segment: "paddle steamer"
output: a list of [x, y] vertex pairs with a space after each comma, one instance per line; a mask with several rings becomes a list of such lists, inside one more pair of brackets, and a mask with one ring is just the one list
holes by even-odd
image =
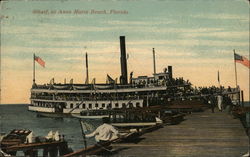
[[162, 73], [156, 73], [155, 56], [155, 51], [153, 47], [153, 65], [154, 69], [153, 76], [150, 77], [146, 76], [139, 76], [135, 79], [131, 71], [129, 79], [128, 79], [125, 36], [120, 36], [120, 48], [121, 54], [120, 58], [121, 68], [121, 72], [120, 81], [114, 80], [109, 76], [107, 75], [107, 84], [98, 84], [93, 81], [89, 84], [88, 77], [88, 58], [86, 53], [86, 84], [74, 84], [72, 80], [70, 83], [55, 83], [52, 79], [49, 84], [42, 85], [36, 84], [34, 80], [31, 90], [31, 98], [30, 96], [31, 103], [27, 110], [36, 112], [40, 115], [52, 115], [56, 116], [67, 115], [74, 113], [78, 114], [82, 111], [91, 110], [102, 110], [118, 108], [145, 107], [164, 104], [168, 101], [176, 99], [182, 99], [190, 94], [191, 94], [191, 84], [187, 79], [187, 81], [182, 78], [173, 78], [172, 66], [168, 66]]

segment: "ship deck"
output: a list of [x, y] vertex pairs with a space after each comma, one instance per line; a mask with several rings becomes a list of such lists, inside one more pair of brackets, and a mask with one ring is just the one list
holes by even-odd
[[114, 149], [118, 152], [113, 156], [169, 156], [182, 157], [186, 156], [191, 157], [209, 156], [218, 157], [231, 157], [240, 156], [248, 152], [248, 145], [249, 141], [244, 129], [239, 119], [236, 119], [231, 115], [225, 112], [219, 112], [215, 109], [215, 113], [211, 113], [211, 110], [207, 110], [203, 112], [197, 112], [186, 116], [184, 121], [177, 125], [168, 125], [153, 132], [147, 133], [140, 137], [141, 139], [136, 143], [123, 143], [113, 144]]

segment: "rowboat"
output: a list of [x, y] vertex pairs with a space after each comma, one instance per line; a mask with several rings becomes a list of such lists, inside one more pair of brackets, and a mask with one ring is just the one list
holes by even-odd
[[88, 155], [107, 155], [113, 151], [112, 148], [112, 144], [116, 143], [133, 141], [134, 140], [143, 134], [154, 130], [159, 128], [163, 125], [158, 125], [160, 124], [156, 125], [141, 129], [129, 129], [119, 130], [120, 135], [122, 135], [119, 138], [109, 141], [101, 143], [98, 143], [92, 146], [86, 147], [88, 148], [83, 148], [68, 154], [67, 154], [62, 157], [72, 157], [76, 156], [80, 157], [84, 157]]
[[71, 114], [71, 116], [75, 118], [86, 119], [101, 119], [107, 117], [108, 119], [109, 115], [90, 115], [92, 116], [89, 115], [83, 116], [79, 114]]

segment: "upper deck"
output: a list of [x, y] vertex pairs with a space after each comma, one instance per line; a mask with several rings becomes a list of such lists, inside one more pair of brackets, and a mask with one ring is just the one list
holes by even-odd
[[33, 88], [32, 87], [31, 92], [36, 93], [44, 92], [49, 93], [114, 93], [131, 92], [148, 91], [155, 91], [166, 90], [167, 88], [167, 86], [157, 86], [135, 87], [129, 86], [125, 87], [121, 87], [117, 86], [118, 87], [104, 88], [98, 88], [98, 87], [94, 85], [90, 85], [85, 89], [75, 89], [73, 85], [67, 85], [67, 87], [61, 89], [59, 88], [50, 88], [47, 86], [45, 86], [41, 88]]
[[45, 92], [48, 93], [118, 93], [137, 92], [141, 92], [146, 91], [144, 92], [157, 91], [163, 91], [169, 88], [175, 88], [190, 87], [191, 85], [192, 84], [187, 81], [182, 80], [182, 81], [177, 80], [169, 82], [165, 81], [159, 81], [151, 83], [145, 82], [147, 81], [142, 81], [137, 83], [133, 83], [125, 85], [117, 84], [53, 84], [55, 83], [51, 84], [38, 85], [36, 84], [32, 86], [31, 91], [33, 93]]

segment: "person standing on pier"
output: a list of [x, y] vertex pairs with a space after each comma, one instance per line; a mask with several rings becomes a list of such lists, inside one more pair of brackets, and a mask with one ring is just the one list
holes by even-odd
[[221, 111], [222, 113], [223, 105], [222, 107], [223, 97], [220, 95], [218, 95], [217, 98], [219, 111]]
[[214, 109], [216, 104], [216, 99], [214, 95], [211, 95], [209, 98], [210, 105], [212, 113], [214, 113]]

